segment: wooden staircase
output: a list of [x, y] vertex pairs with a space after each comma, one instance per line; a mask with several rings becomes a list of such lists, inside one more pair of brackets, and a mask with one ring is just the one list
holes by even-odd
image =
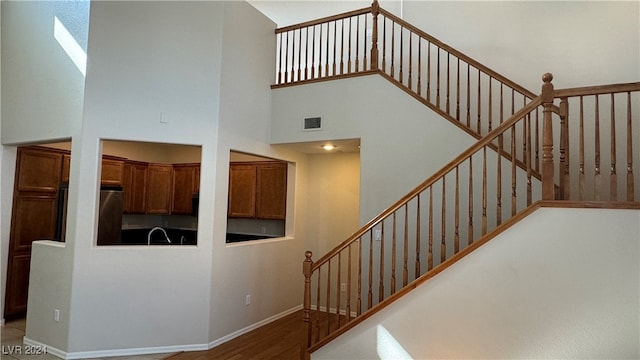
[[278, 45], [276, 88], [362, 75], [379, 74], [475, 138], [477, 142], [315, 262], [307, 251], [303, 265], [304, 286], [302, 358], [309, 358], [310, 354], [443, 270], [540, 206], [640, 208], [640, 188], [635, 186], [640, 170], [633, 158], [640, 147], [640, 82], [554, 90], [552, 74], [544, 74], [540, 95], [535, 94], [384, 10], [374, 1], [371, 7], [276, 30]]

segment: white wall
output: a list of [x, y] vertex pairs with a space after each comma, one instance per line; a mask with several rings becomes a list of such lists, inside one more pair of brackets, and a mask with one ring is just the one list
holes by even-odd
[[38, 1], [30, 2], [3, 2], [2, 27], [2, 54], [3, 62], [2, 81], [3, 95], [2, 144], [11, 144], [44, 140], [68, 138], [78, 133], [82, 120], [84, 77], [54, 37], [54, 17], [65, 18], [70, 10], [53, 2]]
[[521, 1], [494, 2], [488, 1], [403, 1], [403, 14], [406, 21], [536, 93], [540, 92], [542, 74], [549, 72], [553, 73], [556, 88], [640, 81], [640, 4], [636, 1], [535, 1], [531, 2]]
[[[312, 354], [312, 359], [361, 359], [380, 358], [385, 344], [397, 343], [413, 358], [636, 358], [640, 357], [639, 336], [640, 273], [639, 268], [640, 213], [632, 210], [570, 209], [543, 208], [539, 210], [390, 306], [357, 326], [349, 332]], [[379, 337], [387, 331], [394, 339]]]

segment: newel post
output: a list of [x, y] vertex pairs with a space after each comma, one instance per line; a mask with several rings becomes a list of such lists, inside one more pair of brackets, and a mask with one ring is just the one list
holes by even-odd
[[552, 83], [553, 75], [549, 73], [545, 73], [542, 77], [543, 82], [541, 96], [543, 108], [543, 124], [542, 147], [543, 152], [542, 159], [542, 200], [555, 200], [554, 172], [553, 147], [553, 137], [552, 114], [554, 110], [554, 88]]
[[371, 59], [371, 70], [378, 69], [378, 15], [380, 11], [380, 7], [378, 1], [374, 0], [372, 4], [371, 9], [373, 19], [372, 22], [372, 38]]
[[311, 331], [312, 329], [310, 321], [311, 297], [311, 278], [313, 262], [311, 259], [312, 255], [312, 251], [305, 251], [305, 259], [303, 263], [304, 286], [303, 309], [303, 328], [304, 335], [301, 346], [301, 360], [310, 359], [307, 350], [311, 345], [312, 334]]

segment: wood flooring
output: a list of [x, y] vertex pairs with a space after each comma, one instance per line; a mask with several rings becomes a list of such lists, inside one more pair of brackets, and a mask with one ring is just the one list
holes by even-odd
[[183, 352], [169, 356], [164, 360], [210, 360], [214, 359], [237, 360], [259, 359], [290, 360], [299, 360], [302, 335], [302, 310], [300, 310], [240, 336], [207, 351]]

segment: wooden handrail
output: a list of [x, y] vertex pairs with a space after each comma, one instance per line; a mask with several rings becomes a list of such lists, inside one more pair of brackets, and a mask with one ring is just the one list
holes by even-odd
[[615, 93], [628, 92], [640, 91], [640, 82], [633, 82], [629, 83], [624, 83], [604, 85], [559, 89], [555, 89], [553, 94], [555, 98], [572, 97], [581, 96], [598, 95]]
[[297, 30], [301, 28], [309, 27], [326, 23], [349, 18], [355, 16], [371, 13], [372, 7], [367, 7], [365, 8], [359, 9], [339, 14], [318, 19], [300, 23], [291, 25], [284, 27], [275, 29], [275, 34], [286, 32], [293, 30]]
[[541, 97], [536, 97], [527, 105], [518, 111], [506, 121], [501, 124], [490, 133], [475, 143], [470, 147], [403, 197], [395, 203], [383, 211], [348, 238], [318, 260], [313, 263], [312, 272], [316, 271], [323, 264], [346, 248], [352, 243], [363, 236], [382, 220], [392, 214], [406, 204], [406, 202], [422, 192], [443, 176], [456, 168], [459, 164], [484, 147], [488, 145], [500, 135], [510, 128], [525, 115], [529, 113], [542, 104]]
[[428, 34], [422, 30], [409, 23], [386, 10], [380, 8], [380, 13], [386, 17], [401, 25], [412, 32], [426, 39], [431, 43], [463, 60], [492, 77], [517, 90], [521, 93], [532, 99], [536, 97], [537, 95], [525, 88], [486, 66], [468, 56], [445, 43]]

